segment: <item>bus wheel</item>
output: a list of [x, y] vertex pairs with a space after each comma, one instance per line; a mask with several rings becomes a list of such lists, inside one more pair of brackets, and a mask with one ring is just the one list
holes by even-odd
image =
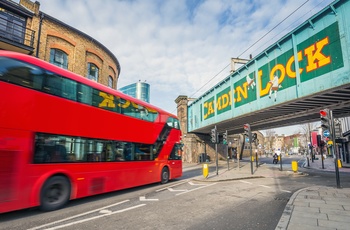
[[50, 211], [58, 209], [64, 206], [68, 201], [70, 197], [71, 187], [69, 180], [66, 177], [62, 176], [53, 176], [47, 180], [42, 188], [40, 196], [40, 209], [44, 211]]
[[166, 167], [165, 166], [162, 170], [161, 177], [161, 183], [164, 184], [168, 182], [169, 180], [169, 169]]

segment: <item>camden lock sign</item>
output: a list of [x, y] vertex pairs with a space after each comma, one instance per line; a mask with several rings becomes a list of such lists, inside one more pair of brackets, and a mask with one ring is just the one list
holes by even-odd
[[297, 55], [294, 55], [294, 50], [292, 48], [271, 61], [264, 64], [244, 77], [234, 83], [220, 92], [216, 94], [216, 100], [214, 96], [210, 98], [203, 103], [204, 120], [211, 118], [216, 114], [220, 114], [230, 110], [234, 107], [236, 108], [256, 100], [258, 96], [261, 98], [268, 96], [272, 100], [276, 100], [278, 91], [282, 91], [290, 87], [296, 86], [297, 82], [296, 78], [299, 76], [301, 84], [322, 75], [340, 68], [344, 66], [339, 33], [338, 22], [335, 22], [311, 37], [297, 45]]

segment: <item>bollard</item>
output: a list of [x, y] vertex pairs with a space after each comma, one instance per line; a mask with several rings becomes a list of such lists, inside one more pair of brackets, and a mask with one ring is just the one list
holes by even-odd
[[298, 170], [298, 165], [297, 161], [292, 161], [292, 170], [295, 172], [299, 171]]
[[342, 168], [342, 163], [341, 159], [338, 159], [338, 168]]
[[203, 164], [203, 174], [204, 178], [207, 178], [209, 174], [209, 171], [208, 164]]
[[279, 157], [280, 165], [280, 171], [283, 171], [282, 162], [282, 156], [280, 153]]

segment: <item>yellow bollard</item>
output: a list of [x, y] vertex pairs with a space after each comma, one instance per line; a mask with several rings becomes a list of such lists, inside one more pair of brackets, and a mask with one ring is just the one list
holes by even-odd
[[342, 163], [340, 159], [338, 159], [338, 168], [342, 168]]
[[295, 172], [299, 171], [298, 170], [298, 165], [297, 161], [292, 161], [292, 170]]
[[252, 162], [254, 162], [254, 156], [252, 156], [251, 159]]
[[203, 174], [204, 178], [207, 178], [209, 174], [209, 171], [208, 164], [203, 164]]

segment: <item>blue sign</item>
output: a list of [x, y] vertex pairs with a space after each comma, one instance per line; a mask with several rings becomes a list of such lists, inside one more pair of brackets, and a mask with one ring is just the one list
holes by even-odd
[[325, 137], [329, 137], [330, 135], [330, 134], [329, 130], [325, 130], [324, 132], [323, 130], [323, 136]]

